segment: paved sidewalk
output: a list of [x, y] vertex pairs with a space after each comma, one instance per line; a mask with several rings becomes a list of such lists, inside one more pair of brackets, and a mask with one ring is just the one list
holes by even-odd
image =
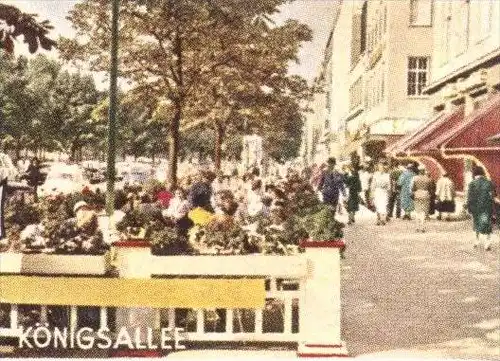
[[411, 354], [420, 354], [466, 358], [500, 359], [500, 268], [498, 230], [494, 237], [493, 246], [490, 252], [473, 248], [473, 235], [470, 221], [451, 222], [429, 221], [427, 233], [416, 233], [413, 221], [394, 220], [385, 226], [375, 226], [375, 216], [365, 210], [359, 215], [360, 221], [346, 229], [346, 259], [343, 264], [343, 283], [342, 287], [343, 317], [342, 325], [344, 338], [352, 355], [378, 353], [382, 355]]
[[[470, 221], [450, 222], [429, 221], [427, 233], [415, 233], [415, 225], [412, 221], [392, 220], [386, 227], [375, 226], [375, 216], [364, 208], [358, 215], [358, 222], [346, 229], [346, 258], [343, 262], [342, 306], [343, 310], [342, 330], [350, 355], [363, 360], [448, 360], [455, 359], [500, 360], [500, 267], [498, 233], [495, 237], [492, 251], [474, 250]], [[296, 358], [295, 352], [283, 350], [193, 350], [170, 354], [167, 359], [253, 359]], [[346, 221], [346, 214], [338, 216], [339, 220]]]

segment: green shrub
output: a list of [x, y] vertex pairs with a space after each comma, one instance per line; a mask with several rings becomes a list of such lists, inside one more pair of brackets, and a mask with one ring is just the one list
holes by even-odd
[[321, 205], [316, 211], [302, 218], [301, 222], [303, 227], [307, 233], [308, 237], [314, 240], [323, 240], [325, 241], [343, 238], [344, 236], [343, 229], [345, 225], [334, 218], [335, 214], [335, 210], [330, 205]]

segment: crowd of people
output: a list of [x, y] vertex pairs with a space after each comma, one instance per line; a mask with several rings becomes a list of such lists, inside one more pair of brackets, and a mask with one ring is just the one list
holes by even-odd
[[[432, 215], [436, 214], [436, 219], [450, 221], [456, 211], [456, 198], [455, 184], [445, 172], [436, 182], [431, 178], [424, 167], [415, 162], [409, 162], [405, 165], [394, 159], [384, 159], [375, 164], [356, 164], [344, 165], [340, 170], [336, 170], [336, 162], [334, 158], [330, 158], [327, 163], [320, 166], [313, 165], [310, 182], [321, 195], [323, 202], [329, 203], [339, 211], [346, 211], [348, 215], [348, 224], [354, 223], [356, 214], [361, 204], [376, 214], [377, 218], [376, 225], [383, 226], [394, 217], [406, 220], [416, 220], [416, 232], [426, 232], [426, 222]], [[484, 169], [479, 166], [475, 166], [472, 173], [474, 178], [468, 187], [466, 209], [473, 218], [473, 228], [476, 235], [475, 247], [478, 247], [484, 237], [484, 246], [487, 251], [491, 248], [491, 237], [495, 215], [495, 209], [499, 207], [495, 202], [495, 187], [491, 181], [487, 179]]]
[[[163, 215], [177, 224], [182, 229], [186, 231], [194, 224], [200, 223], [204, 224], [217, 217], [228, 218], [246, 224], [259, 215], [268, 216], [272, 213], [282, 215], [287, 213], [295, 180], [297, 186], [305, 181], [323, 203], [329, 204], [337, 213], [347, 213], [348, 224], [354, 224], [360, 207], [365, 207], [376, 214], [376, 225], [384, 227], [393, 217], [414, 222], [416, 232], [426, 232], [427, 227], [426, 223], [433, 214], [437, 220], [451, 221], [456, 213], [456, 196], [455, 185], [448, 175], [444, 174], [436, 181], [430, 177], [425, 168], [412, 161], [404, 164], [395, 159], [384, 159], [374, 164], [360, 164], [353, 162], [339, 166], [334, 158], [330, 158], [325, 164], [313, 166], [299, 170], [289, 169], [285, 177], [270, 176], [261, 178], [259, 169], [255, 168], [240, 177], [236, 176], [227, 177], [211, 171], [201, 171], [183, 176], [175, 189], [164, 190], [158, 194], [158, 199], [163, 209]], [[485, 176], [482, 167], [475, 167], [474, 172], [475, 179], [468, 188], [466, 208], [474, 219], [474, 228], [478, 241], [484, 237], [486, 250], [490, 248], [490, 238], [494, 208], [494, 186]]]
[[[157, 187], [148, 192], [125, 188], [126, 197], [117, 207], [117, 221], [129, 211], [136, 209], [144, 213], [158, 215], [178, 229], [181, 234], [187, 234], [195, 226], [217, 225], [216, 227], [233, 224], [248, 225], [263, 217], [269, 219], [278, 227], [285, 222], [292, 207], [297, 206], [297, 198], [309, 194], [316, 196], [320, 202], [330, 205], [335, 213], [346, 213], [349, 226], [356, 222], [356, 215], [362, 206], [376, 214], [376, 226], [385, 226], [393, 217], [414, 222], [416, 232], [426, 233], [428, 219], [434, 214], [437, 220], [451, 221], [457, 214], [455, 184], [446, 173], [435, 181], [430, 177], [425, 168], [412, 161], [403, 164], [395, 159], [383, 159], [375, 163], [361, 163], [353, 160], [348, 164], [337, 164], [336, 158], [329, 158], [325, 164], [302, 168], [291, 168], [283, 175], [277, 172], [262, 176], [259, 168], [255, 167], [243, 174], [227, 174], [202, 168], [182, 175], [176, 187]], [[483, 241], [485, 249], [490, 249], [495, 209], [495, 188], [481, 167], [476, 166], [473, 171], [474, 179], [468, 187], [466, 210], [472, 215], [477, 247]], [[35, 163], [25, 174], [35, 185], [38, 178], [37, 168]]]

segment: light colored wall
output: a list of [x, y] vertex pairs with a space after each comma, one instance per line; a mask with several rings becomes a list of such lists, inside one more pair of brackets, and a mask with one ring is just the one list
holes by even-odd
[[[449, 75], [458, 74], [468, 66], [476, 62], [480, 62], [486, 56], [500, 50], [500, 0], [469, 0], [469, 20], [468, 24], [462, 21], [461, 10], [466, 0], [441, 0], [434, 3], [435, 9], [433, 36], [435, 45], [434, 47], [431, 78], [432, 83], [440, 82]], [[447, 40], [446, 30], [447, 16], [451, 16], [450, 23], [451, 33], [456, 32], [456, 36], [449, 35]], [[484, 15], [491, 9], [491, 19], [487, 19]], [[467, 38], [465, 49], [459, 39]]]
[[[388, 22], [388, 28], [384, 55], [387, 68], [387, 111], [386, 115], [388, 118], [415, 119], [412, 124], [400, 124], [394, 128], [399, 128], [398, 133], [404, 133], [407, 129], [415, 126], [421, 121], [428, 119], [430, 114], [429, 97], [425, 96], [416, 98], [407, 96], [407, 82], [408, 56], [423, 56], [431, 58], [433, 46], [432, 27], [426, 26], [420, 27], [410, 26], [410, 1], [385, 1], [387, 6]], [[401, 121], [405, 123], [409, 121]]]
[[350, 79], [349, 75], [351, 58], [351, 38], [352, 16], [353, 9], [355, 5], [355, 1], [343, 1], [334, 31], [333, 37], [332, 74], [332, 112], [331, 116], [332, 132], [336, 134], [337, 140], [332, 143], [332, 153], [337, 156], [339, 155], [345, 142], [345, 119], [349, 112], [349, 83]]

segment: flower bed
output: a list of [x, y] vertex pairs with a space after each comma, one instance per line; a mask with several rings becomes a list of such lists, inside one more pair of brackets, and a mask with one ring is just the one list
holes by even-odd
[[[153, 255], [234, 255], [257, 254], [292, 255], [301, 252], [300, 241], [307, 239], [322, 241], [343, 238], [343, 224], [334, 219], [334, 210], [329, 206], [320, 203], [316, 195], [307, 183], [299, 179], [295, 179], [282, 186], [288, 191], [284, 206], [271, 209], [270, 213], [243, 217], [237, 216], [221, 201], [222, 214], [214, 214], [201, 208], [192, 209], [186, 218], [192, 224], [187, 231], [178, 228], [176, 222], [162, 217], [161, 212], [148, 205], [147, 212], [137, 207], [128, 212], [117, 227], [125, 240], [139, 235], [151, 243], [151, 247]], [[230, 204], [235, 201], [229, 197]]]
[[[117, 208], [121, 208], [125, 215], [117, 225], [122, 239], [142, 238], [151, 244], [151, 252], [155, 255], [233, 255], [256, 254], [291, 255], [301, 252], [300, 241], [307, 239], [318, 241], [330, 240], [343, 238], [343, 224], [334, 219], [334, 210], [319, 202], [316, 195], [304, 180], [293, 179], [282, 185], [287, 192], [287, 197], [281, 199], [283, 206], [272, 209], [265, 215], [241, 217], [233, 216], [234, 212], [214, 215], [199, 208], [193, 209], [185, 220], [192, 223], [190, 227], [180, 227], [177, 221], [163, 217], [161, 208], [156, 204], [150, 203], [136, 205], [137, 195], [131, 198], [122, 192], [116, 195], [118, 202]], [[101, 210], [104, 202], [103, 194], [84, 189], [82, 193], [45, 198], [38, 204], [26, 204], [23, 199], [13, 198], [9, 203], [7, 220], [9, 239], [7, 243], [0, 241], [0, 251], [13, 250], [28, 253], [54, 253], [50, 256], [74, 255], [83, 257], [92, 255], [101, 256], [109, 249], [98, 226], [96, 210]], [[81, 217], [75, 214], [75, 206], [83, 202], [89, 207], [88, 214]], [[57, 261], [58, 265], [65, 263]]]

